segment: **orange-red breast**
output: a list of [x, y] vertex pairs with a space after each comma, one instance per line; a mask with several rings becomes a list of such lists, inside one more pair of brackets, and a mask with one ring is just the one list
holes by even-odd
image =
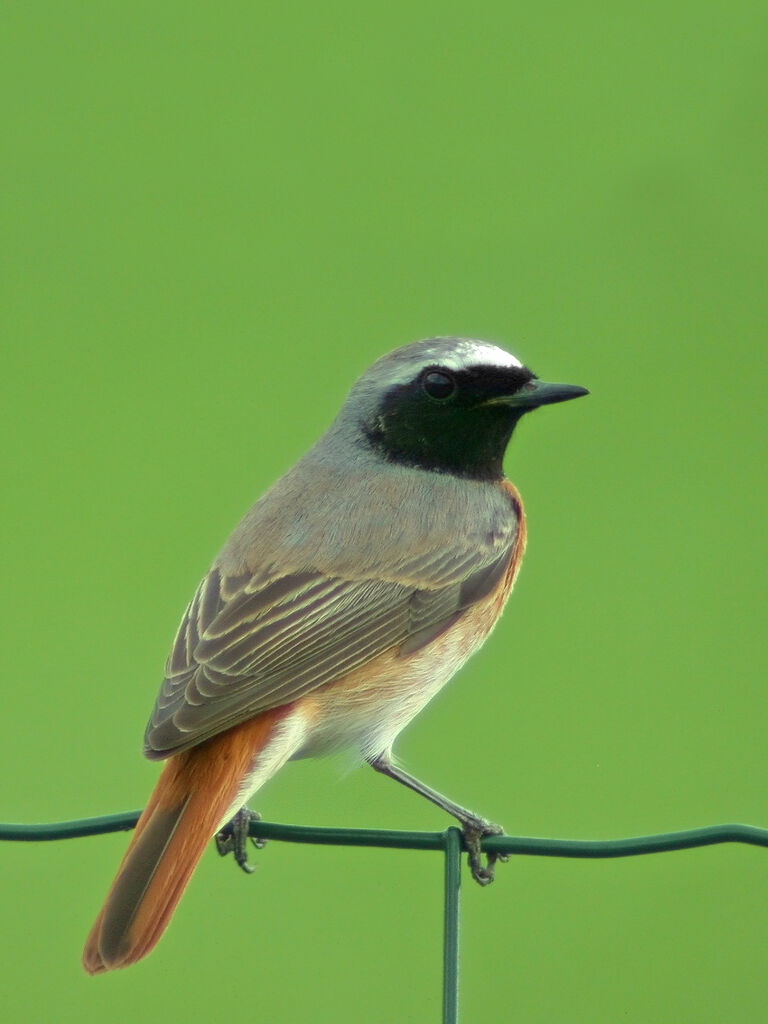
[[[329, 431], [246, 514], [203, 579], [181, 621], [144, 740], [148, 758], [168, 759], [85, 946], [83, 964], [90, 974], [129, 965], [147, 954], [160, 938], [205, 847], [285, 762], [354, 745], [372, 766], [432, 800], [459, 820], [467, 838], [473, 875], [483, 884], [492, 878], [493, 863], [481, 864], [479, 839], [500, 829], [443, 797], [392, 763], [393, 740], [489, 635], [511, 590], [525, 546], [525, 520], [520, 496], [501, 470], [504, 452], [519, 417], [537, 407], [587, 394], [582, 387], [544, 383], [507, 352], [486, 342], [438, 337], [406, 346], [382, 357], [358, 380]], [[221, 848], [232, 845], [242, 866], [247, 818], [240, 814]]]

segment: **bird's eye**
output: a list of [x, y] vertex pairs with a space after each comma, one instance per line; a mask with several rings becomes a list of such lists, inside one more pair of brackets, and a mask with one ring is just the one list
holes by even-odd
[[442, 371], [432, 370], [424, 374], [422, 381], [422, 386], [427, 395], [433, 399], [442, 400], [450, 398], [456, 390], [456, 385], [454, 379], [448, 374]]

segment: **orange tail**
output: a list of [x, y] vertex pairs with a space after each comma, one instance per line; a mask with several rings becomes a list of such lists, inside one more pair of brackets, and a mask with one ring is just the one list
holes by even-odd
[[140, 819], [107, 898], [86, 942], [82, 964], [90, 975], [129, 965], [149, 953], [163, 934], [209, 840], [236, 799], [241, 782], [248, 772], [255, 755], [266, 746], [275, 725], [288, 710], [284, 707], [261, 715], [199, 745], [170, 758]]

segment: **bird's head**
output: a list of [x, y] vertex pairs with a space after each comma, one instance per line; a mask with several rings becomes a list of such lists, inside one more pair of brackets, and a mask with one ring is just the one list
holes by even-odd
[[358, 442], [369, 446], [385, 459], [430, 471], [448, 473], [472, 479], [493, 480], [501, 478], [504, 452], [520, 416], [540, 406], [568, 400], [588, 393], [585, 388], [573, 385], [545, 383], [508, 352], [488, 342], [450, 337], [426, 339], [400, 348], [377, 360], [356, 382], [340, 414], [338, 424], [355, 429]]

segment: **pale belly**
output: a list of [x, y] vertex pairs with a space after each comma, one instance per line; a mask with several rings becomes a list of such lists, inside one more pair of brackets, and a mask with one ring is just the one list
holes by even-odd
[[344, 678], [301, 699], [301, 708], [308, 726], [304, 741], [292, 757], [299, 758], [322, 755], [347, 747], [357, 748], [365, 758], [372, 757], [389, 750], [398, 734], [418, 714], [482, 644], [492, 629], [507, 593], [466, 614], [460, 621], [418, 652], [401, 657], [396, 651], [389, 652]]

